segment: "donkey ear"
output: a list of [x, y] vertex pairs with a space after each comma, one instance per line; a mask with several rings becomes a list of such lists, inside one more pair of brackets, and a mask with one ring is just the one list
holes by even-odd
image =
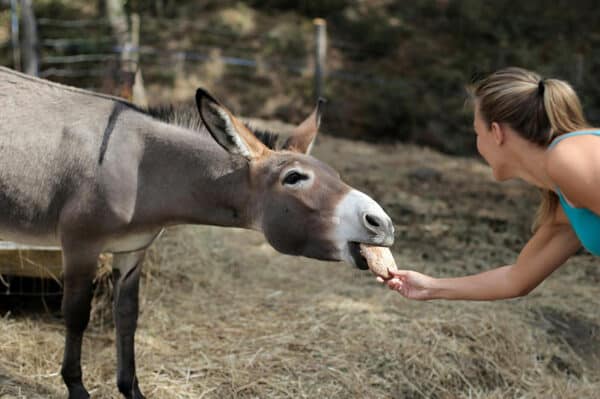
[[292, 151], [303, 153], [308, 155], [310, 152], [319, 129], [323, 105], [326, 101], [324, 98], [319, 98], [315, 109], [302, 123], [295, 128], [287, 143], [286, 148]]
[[202, 120], [207, 129], [216, 141], [231, 154], [238, 154], [249, 160], [255, 159], [261, 157], [268, 149], [265, 145], [260, 142], [249, 129], [245, 127], [243, 123], [233, 116], [231, 112], [223, 106], [213, 97], [201, 88], [196, 91], [196, 103]]

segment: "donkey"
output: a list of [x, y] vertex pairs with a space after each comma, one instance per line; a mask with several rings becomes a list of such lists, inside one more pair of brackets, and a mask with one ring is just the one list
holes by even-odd
[[98, 94], [31, 77], [0, 66], [0, 238], [7, 240], [42, 245], [60, 245], [63, 251], [64, 291], [62, 306], [66, 328], [66, 341], [61, 373], [71, 399], [90, 398], [82, 382], [80, 359], [83, 334], [89, 320], [93, 283], [99, 253], [114, 253], [114, 313], [116, 336], [118, 390], [127, 398], [143, 399], [135, 372], [134, 339], [137, 324], [139, 278], [145, 251], [166, 225], [199, 224], [239, 227], [261, 231], [272, 246], [282, 253], [332, 261], [346, 261], [362, 269], [368, 267], [359, 250], [359, 242], [388, 247], [393, 244], [394, 232], [392, 221], [374, 200], [344, 183], [331, 167], [308, 155], [318, 130], [321, 111], [320, 106], [286, 138], [263, 132], [254, 132], [211, 95], [201, 89], [197, 90], [195, 115], [142, 110], [119, 98]]

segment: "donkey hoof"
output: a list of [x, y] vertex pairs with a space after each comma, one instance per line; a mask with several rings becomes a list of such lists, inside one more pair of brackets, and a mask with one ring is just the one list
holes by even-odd
[[119, 386], [119, 390], [123, 395], [126, 399], [146, 399], [144, 395], [141, 392], [137, 383], [137, 381], [132, 385], [131, 386], [130, 384], [131, 388], [127, 388], [125, 389], [122, 384]]
[[141, 392], [137, 383], [136, 383], [133, 388], [132, 391], [132, 399], [146, 399], [144, 395]]
[[132, 392], [130, 396], [127, 396], [127, 399], [146, 399], [139, 389], [139, 388], [136, 387], [132, 389]]
[[73, 386], [73, 387], [69, 389], [69, 394], [68, 399], [89, 399], [90, 397], [89, 393], [86, 390], [82, 385], [78, 385], [80, 386]]

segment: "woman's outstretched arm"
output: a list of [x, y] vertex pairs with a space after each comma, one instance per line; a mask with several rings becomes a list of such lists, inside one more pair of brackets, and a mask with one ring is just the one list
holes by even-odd
[[500, 267], [474, 275], [454, 278], [433, 278], [417, 272], [408, 270], [402, 270], [392, 273], [394, 277], [386, 282], [389, 287], [397, 291], [407, 298], [420, 300], [441, 299], [482, 300], [494, 300], [512, 298], [525, 295], [530, 292], [580, 248], [580, 243], [560, 207], [553, 221], [543, 224], [536, 232], [522, 250], [515, 264]]

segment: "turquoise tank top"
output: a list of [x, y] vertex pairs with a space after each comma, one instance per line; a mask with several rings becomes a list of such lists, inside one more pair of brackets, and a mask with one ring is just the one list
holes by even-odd
[[[582, 245], [593, 255], [600, 256], [600, 216], [586, 208], [577, 208], [570, 205], [566, 200], [558, 188], [556, 191], [562, 207]], [[563, 139], [574, 136], [589, 134], [600, 136], [600, 131], [579, 131], [561, 135], [554, 139], [548, 148], [551, 148]]]

